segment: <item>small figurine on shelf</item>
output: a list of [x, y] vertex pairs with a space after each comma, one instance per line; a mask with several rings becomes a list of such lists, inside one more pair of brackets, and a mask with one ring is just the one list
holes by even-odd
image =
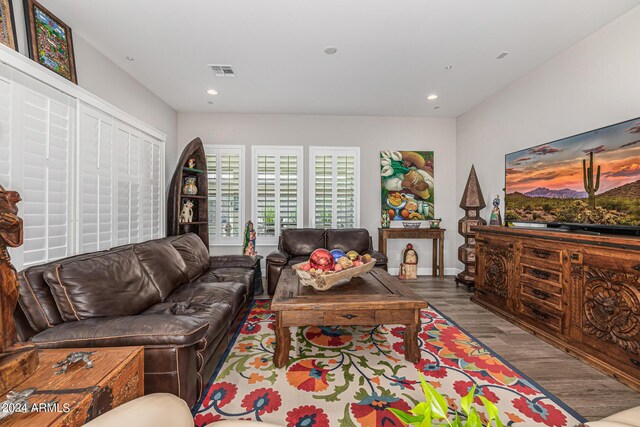
[[390, 222], [389, 215], [387, 210], [383, 210], [382, 212], [381, 219], [381, 227], [384, 228], [390, 228]]
[[496, 195], [492, 202], [493, 206], [491, 214], [490, 219], [489, 225], [502, 225], [502, 220], [500, 210], [500, 199], [499, 195]]
[[398, 277], [401, 280], [412, 280], [417, 279], [417, 269], [418, 257], [417, 252], [413, 248], [413, 246], [410, 242], [402, 252], [402, 260]]
[[194, 176], [188, 176], [184, 178], [183, 194], [188, 195], [197, 195], [198, 191], [198, 189], [196, 183], [196, 177]]
[[188, 223], [193, 222], [193, 209], [194, 203], [190, 200], [184, 200], [180, 216], [180, 222], [183, 223]]
[[437, 218], [439, 219], [434, 219], [429, 221], [430, 228], [434, 229], [438, 229], [440, 228], [440, 224], [442, 220], [441, 218]]
[[196, 165], [196, 161], [195, 157], [192, 157], [188, 159], [187, 166], [190, 169], [195, 169]]
[[243, 240], [243, 255], [253, 256], [257, 255], [255, 246], [256, 242], [256, 232], [253, 225], [252, 221], [249, 219], [245, 225]]

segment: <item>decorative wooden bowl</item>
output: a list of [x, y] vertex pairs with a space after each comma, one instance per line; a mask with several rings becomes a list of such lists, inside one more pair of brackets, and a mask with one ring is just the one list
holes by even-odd
[[310, 286], [319, 291], [325, 291], [335, 286], [348, 283], [353, 278], [364, 274], [370, 271], [375, 266], [376, 260], [372, 258], [369, 262], [360, 265], [336, 272], [330, 272], [312, 273], [308, 271], [301, 270], [300, 267], [307, 262], [292, 265], [292, 269], [297, 273], [301, 283], [305, 286]]

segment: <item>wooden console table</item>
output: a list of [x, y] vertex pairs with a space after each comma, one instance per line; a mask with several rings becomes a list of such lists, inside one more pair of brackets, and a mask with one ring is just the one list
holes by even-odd
[[432, 274], [435, 278], [437, 275], [440, 279], [444, 279], [444, 242], [446, 229], [440, 228], [436, 229], [432, 228], [420, 228], [416, 229], [402, 228], [378, 228], [379, 233], [378, 240], [379, 251], [387, 257], [387, 240], [392, 239], [433, 239]]
[[[7, 404], [18, 411], [8, 416], [0, 422], [4, 426], [81, 426], [107, 411], [136, 398], [144, 395], [144, 362], [143, 347], [113, 347], [115, 348], [66, 349], [39, 349], [39, 368], [12, 391], [19, 393], [29, 393], [28, 403], [16, 404]], [[56, 374], [63, 367], [53, 367], [59, 362], [67, 360], [68, 356], [76, 352], [94, 352], [87, 357], [93, 364], [92, 368], [86, 369], [86, 363], [82, 360], [68, 365], [67, 371]]]

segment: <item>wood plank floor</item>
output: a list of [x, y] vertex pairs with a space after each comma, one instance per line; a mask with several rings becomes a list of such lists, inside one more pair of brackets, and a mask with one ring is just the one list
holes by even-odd
[[445, 315], [457, 323], [514, 366], [564, 402], [587, 419], [593, 421], [634, 406], [640, 406], [640, 393], [634, 391], [621, 383], [545, 342], [470, 301], [471, 294], [462, 287], [456, 288], [453, 277], [447, 277], [443, 280], [429, 277], [421, 277], [417, 280], [404, 282], [412, 289]]

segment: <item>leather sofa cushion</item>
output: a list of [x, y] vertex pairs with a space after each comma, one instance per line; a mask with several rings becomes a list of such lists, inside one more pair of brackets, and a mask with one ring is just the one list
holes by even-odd
[[296, 264], [305, 262], [309, 260], [309, 256], [298, 256], [290, 259], [286, 265], [289, 266], [295, 265]]
[[[179, 315], [175, 317], [187, 316], [192, 319], [196, 319], [201, 322], [207, 323], [209, 327], [203, 339], [199, 341], [196, 350], [199, 354], [197, 366], [199, 370], [209, 358], [230, 327], [235, 315], [234, 308], [222, 300], [233, 301], [239, 294], [237, 287], [234, 292], [226, 292], [218, 287], [206, 287], [202, 284], [194, 289], [188, 289], [191, 285], [179, 288], [170, 299], [155, 305], [146, 310], [140, 317], [162, 315]], [[196, 298], [189, 297], [196, 294]], [[186, 292], [180, 293], [183, 288]]]
[[[170, 303], [187, 303], [193, 306], [198, 305], [211, 305], [219, 303], [227, 304], [231, 309], [230, 316], [234, 316], [245, 301], [247, 293], [247, 285], [239, 282], [212, 282], [198, 281], [182, 286], [177, 289], [169, 296], [165, 302]], [[152, 308], [146, 311], [151, 313]]]
[[225, 255], [221, 256], [212, 256], [209, 261], [209, 268], [234, 267], [252, 269], [256, 268], [259, 261], [256, 256], [236, 255]]
[[180, 254], [168, 240], [164, 239], [160, 240], [154, 240], [138, 244], [132, 246], [133, 250], [148, 277], [158, 290], [162, 299], [165, 299], [175, 288], [188, 281], [187, 271], [187, 267], [185, 262]]
[[[44, 272], [56, 263], [49, 263], [28, 268], [18, 273], [19, 291], [19, 303], [31, 327], [35, 332], [39, 332], [63, 322], [63, 320], [57, 307], [49, 286], [44, 278]], [[87, 258], [86, 254], [74, 257], [65, 259], [64, 262], [76, 259], [83, 258]]]
[[206, 247], [200, 238], [195, 233], [187, 233], [187, 234], [171, 239], [171, 243], [181, 256], [185, 263], [189, 282], [193, 280], [205, 272], [209, 267], [209, 253]]
[[321, 229], [287, 229], [282, 231], [282, 249], [293, 257], [300, 256], [308, 256], [316, 249], [325, 247], [325, 230]]
[[253, 285], [254, 275], [254, 271], [243, 268], [218, 268], [209, 270], [195, 281], [193, 283], [206, 282], [212, 283], [227, 282], [237, 282], [242, 284], [247, 295]]
[[68, 347], [95, 347], [118, 346], [165, 346], [169, 345], [182, 346], [187, 346], [196, 344], [207, 335], [208, 324], [197, 318], [189, 316], [175, 316], [159, 314], [149, 315], [126, 316], [83, 320], [75, 322], [66, 322], [53, 328], [48, 329], [34, 336], [32, 340], [37, 346], [53, 348]]
[[366, 252], [370, 246], [370, 238], [368, 230], [360, 228], [356, 229], [335, 229], [327, 230], [326, 238], [328, 250], [339, 249], [345, 251], [354, 250], [360, 254]]
[[83, 320], [97, 317], [128, 316], [137, 314], [161, 300], [159, 291], [144, 271], [133, 250], [129, 248], [113, 252], [102, 253], [86, 259], [70, 260], [56, 264], [45, 271], [44, 276], [51, 290], [62, 317], [66, 321]]

